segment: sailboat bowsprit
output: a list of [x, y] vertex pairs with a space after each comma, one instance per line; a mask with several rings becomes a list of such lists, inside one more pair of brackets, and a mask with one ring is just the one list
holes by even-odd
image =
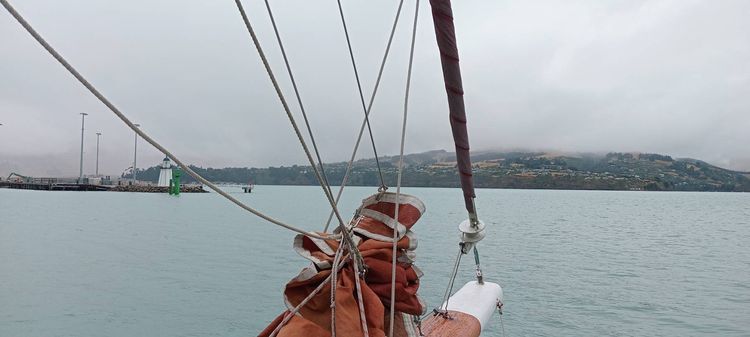
[[[415, 264], [417, 241], [413, 228], [426, 210], [424, 203], [416, 197], [400, 193], [409, 91], [419, 6], [419, 0], [416, 4], [405, 93], [400, 156], [396, 192], [388, 191], [378, 165], [381, 180], [376, 193], [366, 198], [349, 221], [344, 221], [337, 209], [338, 200], [345, 185], [366, 125], [375, 152], [375, 145], [368, 119], [404, 1], [400, 2], [378, 77], [369, 104], [365, 102], [340, 0], [338, 5], [364, 112], [364, 118], [343, 183], [336, 198], [328, 182], [320, 156], [268, 1], [266, 5], [308, 132], [313, 151], [307, 146], [266, 58], [240, 0], [234, 0], [280, 100], [332, 209], [331, 217], [339, 223], [333, 231], [311, 232], [268, 216], [232, 196], [198, 174], [132, 122], [37, 33], [25, 19], [5, 0], [0, 1], [8, 12], [59, 62], [98, 99], [139, 136], [162, 152], [188, 174], [238, 206], [271, 223], [299, 233], [294, 239], [294, 250], [312, 263], [287, 283], [283, 294], [286, 310], [270, 323], [260, 336], [308, 337], [399, 336], [479, 336], [494, 313], [502, 308], [502, 290], [498, 284], [484, 281], [476, 244], [485, 237], [484, 224], [477, 216], [461, 76], [453, 17], [450, 0], [430, 0], [434, 28], [440, 55], [450, 114], [449, 118], [456, 151], [459, 175], [468, 219], [458, 226], [461, 233], [458, 252], [441, 305], [431, 311], [418, 295], [422, 273]], [[476, 281], [469, 282], [456, 292], [452, 292], [462, 255], [473, 254], [476, 267]]]

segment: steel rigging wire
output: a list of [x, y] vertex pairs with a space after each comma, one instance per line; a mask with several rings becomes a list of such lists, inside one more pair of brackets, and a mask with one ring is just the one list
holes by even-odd
[[[374, 87], [373, 92], [370, 98], [369, 103], [365, 112], [365, 117], [360, 128], [349, 162], [348, 162], [344, 177], [336, 197], [336, 203], [338, 203], [345, 187], [352, 169], [353, 163], [356, 156], [365, 127], [368, 121], [368, 118], [377, 93], [377, 90], [381, 81], [384, 69], [390, 50], [403, 5], [403, 0], [400, 0], [399, 4], [391, 30], [387, 45], [383, 56]], [[329, 225], [334, 213], [331, 211], [324, 227], [324, 233], [328, 230]], [[345, 21], [343, 18], [343, 11], [340, 7], [340, 13], [342, 16], [342, 22], [345, 26]]]
[[200, 175], [183, 162], [163, 146], [139, 128], [129, 119], [112, 103], [102, 94], [87, 80], [34, 29], [7, 0], [0, 0], [0, 4], [19, 22], [28, 33], [90, 92], [132, 130], [150, 144], [166, 155], [191, 176], [217, 193], [238, 206], [255, 215], [267, 221], [284, 228], [309, 236], [322, 239], [330, 239], [336, 237], [329, 235], [319, 235], [282, 222], [271, 217], [249, 206], [230, 195]]

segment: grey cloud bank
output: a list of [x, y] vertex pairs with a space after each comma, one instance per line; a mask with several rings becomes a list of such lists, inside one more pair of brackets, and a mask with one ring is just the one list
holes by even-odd
[[[454, 1], [470, 132], [473, 149], [516, 148], [590, 152], [643, 151], [698, 158], [729, 168], [750, 170], [750, 108], [750, 1]], [[306, 161], [232, 1], [57, 1], [27, 0], [13, 3], [38, 31], [133, 120], [186, 161], [203, 166], [258, 166], [300, 164]], [[77, 175], [81, 112], [87, 112], [86, 172], [93, 173], [96, 131], [102, 132], [101, 171], [117, 175], [132, 163], [133, 134], [56, 63], [4, 10], [0, 15], [0, 124], [0, 174], [12, 171], [41, 175]], [[324, 161], [342, 161], [348, 158], [362, 115], [335, 2], [271, 1]], [[422, 2], [408, 127], [407, 152], [452, 148], [442, 76], [427, 2]], [[373, 128], [380, 154], [397, 154], [408, 46], [409, 21], [414, 3], [408, 0], [373, 112]], [[371, 92], [397, 1], [344, 1], [344, 5], [366, 94]], [[293, 94], [262, 2], [244, 2], [288, 98]], [[138, 166], [155, 166], [163, 156], [140, 141]], [[368, 146], [363, 146], [359, 156], [373, 156]]]

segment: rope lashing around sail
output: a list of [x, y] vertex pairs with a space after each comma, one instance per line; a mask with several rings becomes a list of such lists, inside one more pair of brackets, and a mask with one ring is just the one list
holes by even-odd
[[[380, 181], [380, 187], [383, 191], [387, 189], [384, 179], [376, 146], [372, 130], [368, 116], [368, 109], [366, 106], [361, 83], [349, 35], [341, 2], [341, 0], [337, 0], [337, 3], [346, 40], [350, 58], [352, 63], [353, 70], [355, 77], [358, 91], [363, 111], [365, 115], [365, 120], [371, 142]], [[373, 90], [377, 90], [377, 86], [376, 88]]]
[[[322, 281], [317, 288], [310, 292], [308, 296], [302, 300], [299, 304], [289, 311], [277, 325], [275, 329], [271, 332], [270, 337], [275, 337], [284, 325], [293, 317], [299, 313], [299, 310], [303, 307], [312, 299], [332, 280], [333, 274], [330, 274], [327, 278]], [[343, 268], [344, 264], [339, 264], [338, 269]]]
[[324, 184], [327, 189], [329, 194], [332, 194], [329, 181], [325, 172], [324, 167], [316, 141], [310, 125], [302, 99], [286, 53], [275, 19], [268, 0], [265, 0], [265, 5], [270, 18], [275, 35], [285, 64], [286, 69], [290, 79], [296, 98], [308, 132], [315, 155], [317, 159]]
[[[330, 300], [332, 337], [335, 337], [335, 316], [336, 286], [338, 278], [338, 272], [345, 267], [345, 262], [350, 260], [354, 267], [357, 296], [357, 300], [359, 304], [360, 320], [365, 337], [369, 337], [367, 326], [366, 315], [363, 303], [363, 298], [359, 278], [365, 274], [362, 268], [364, 261], [360, 258], [352, 258], [353, 252], [359, 253], [358, 249], [349, 247], [346, 242], [339, 241], [339, 246], [336, 251], [331, 267], [331, 273], [312, 291], [296, 306], [288, 312], [269, 335], [271, 337], [275, 337], [294, 315], [298, 315], [300, 310], [313, 298], [324, 289], [326, 285], [330, 282], [331, 291]], [[352, 228], [357, 226], [363, 217], [359, 216], [353, 222]], [[345, 254], [343, 250], [347, 250], [350, 252]]]
[[[336, 288], [337, 282], [333, 281], [335, 282], [331, 282], [330, 306], [331, 310], [331, 337], [336, 337], [336, 319], [335, 321], [336, 313]], [[338, 277], [338, 268], [341, 263], [341, 257], [345, 244], [341, 244], [337, 250], [332, 265], [332, 279], [337, 281]]]
[[330, 191], [326, 186], [316, 164], [293, 116], [281, 89], [278, 83], [253, 28], [240, 0], [234, 0], [247, 30], [250, 35], [254, 45], [269, 77], [286, 114], [302, 147], [319, 183], [320, 184], [329, 203], [337, 218], [343, 239], [355, 250], [357, 246], [353, 244], [352, 239], [346, 232], [346, 226], [338, 210], [337, 205]]
[[[398, 173], [397, 177], [395, 219], [399, 219], [399, 203], [403, 171], [403, 165], [405, 141], [408, 112], [409, 98], [414, 55], [420, 0], [416, 0], [411, 40], [407, 75], [404, 98], [403, 117], [401, 134], [400, 151], [398, 166]], [[393, 337], [395, 316], [395, 301], [397, 250], [397, 242], [398, 234], [397, 227], [394, 225], [393, 234], [392, 252], [393, 256], [392, 260], [391, 289], [390, 311], [389, 332], [389, 336]]]
[[361, 280], [364, 276], [365, 271], [364, 266], [361, 266], [357, 259], [353, 259], [354, 268], [355, 272], [355, 284], [358, 304], [360, 316], [360, 320], [362, 327], [364, 337], [369, 337], [369, 331], [367, 326], [366, 313], [363, 302], [364, 298], [362, 293], [362, 289]]
[[[295, 237], [293, 248], [299, 255], [312, 262], [310, 266], [304, 268], [288, 282], [284, 290], [285, 311], [270, 323], [259, 335], [263, 337], [268, 337], [288, 313], [295, 307], [336, 270], [335, 289], [327, 285], [282, 328], [280, 335], [299, 337], [331, 337], [332, 331], [338, 336], [387, 336], [392, 283], [392, 243], [391, 234], [393, 226], [397, 226], [399, 232], [397, 252], [396, 321], [398, 331], [417, 329], [409, 315], [420, 315], [424, 313], [426, 306], [417, 295], [422, 274], [414, 264], [418, 242], [412, 228], [425, 212], [425, 205], [418, 198], [401, 193], [399, 199], [399, 218], [395, 219], [396, 191], [374, 194], [363, 200], [351, 227], [354, 240], [363, 259], [363, 263], [350, 259], [339, 260], [340, 248], [347, 243], [339, 240], [320, 240], [301, 235]], [[362, 272], [366, 264], [367, 273]], [[363, 328], [363, 322], [367, 323], [367, 328]], [[357, 287], [358, 278], [361, 282]]]
[[325, 235], [321, 235], [298, 228], [275, 219], [249, 206], [225, 192], [193, 170], [163, 146], [138, 127], [129, 119], [110, 101], [85, 78], [34, 29], [7, 0], [0, 0], [0, 2], [3, 6], [36, 41], [92, 94], [132, 130], [147, 142], [163, 153], [178, 165], [184, 171], [201, 183], [207, 186], [215, 192], [241, 208], [271, 223], [298, 233], [321, 239], [331, 239], [339, 236]]
[[[383, 57], [380, 66], [373, 90], [365, 113], [365, 117], [362, 122], [355, 144], [342, 181], [336, 197], [336, 203], [338, 203], [345, 187], [346, 187], [353, 165], [367, 122], [379, 87], [386, 62], [388, 58], [391, 46], [395, 33], [403, 5], [403, 0], [400, 0]], [[327, 232], [334, 213], [331, 211], [324, 227], [324, 232]], [[342, 22], [345, 22], [343, 18], [343, 11], [339, 10], [342, 16]]]
[[[355, 285], [358, 307], [363, 334], [364, 337], [369, 337], [369, 332], [367, 324], [366, 312], [364, 306], [361, 281], [365, 276], [366, 271], [363, 258], [358, 258], [352, 259], [354, 270]], [[363, 216], [357, 215], [355, 219], [351, 223], [351, 229], [356, 228], [364, 218]], [[360, 251], [354, 250], [358, 253]]]

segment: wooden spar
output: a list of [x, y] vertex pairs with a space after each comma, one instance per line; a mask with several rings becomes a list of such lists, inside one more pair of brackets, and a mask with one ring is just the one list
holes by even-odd
[[468, 314], [457, 311], [448, 311], [449, 318], [445, 318], [441, 316], [432, 316], [422, 323], [422, 332], [425, 337], [455, 337], [459, 336], [464, 337], [478, 337], [481, 333], [481, 325], [478, 319]]

